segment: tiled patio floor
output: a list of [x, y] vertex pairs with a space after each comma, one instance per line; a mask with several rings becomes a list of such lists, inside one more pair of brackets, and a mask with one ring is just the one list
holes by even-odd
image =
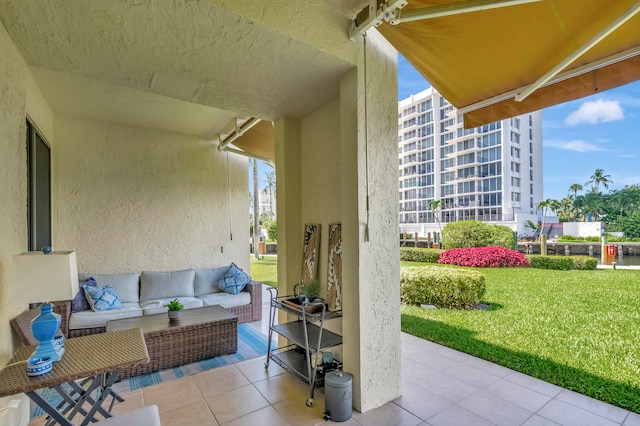
[[[245, 425], [250, 426], [273, 425], [311, 425], [330, 424], [386, 426], [399, 425], [458, 425], [463, 426], [508, 425], [594, 425], [598, 426], [617, 425], [640, 426], [640, 415], [604, 403], [454, 350], [402, 333], [402, 397], [379, 408], [362, 414], [354, 411], [352, 419], [346, 422], [338, 423], [323, 420], [324, 400], [322, 392], [316, 392], [313, 407], [307, 407], [308, 387], [273, 363], [265, 370], [263, 357], [216, 369], [124, 394], [126, 401], [115, 406], [114, 412], [124, 412], [155, 403], [159, 406], [162, 425]], [[265, 321], [251, 325], [262, 331], [266, 329], [268, 314], [266, 310]], [[43, 424], [41, 418], [30, 422], [31, 426]]]

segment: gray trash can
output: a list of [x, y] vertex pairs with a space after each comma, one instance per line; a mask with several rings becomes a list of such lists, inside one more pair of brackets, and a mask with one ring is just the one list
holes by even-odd
[[337, 422], [348, 421], [352, 416], [352, 377], [349, 373], [345, 373], [341, 371], [335, 371], [325, 375], [325, 415], [331, 420]]

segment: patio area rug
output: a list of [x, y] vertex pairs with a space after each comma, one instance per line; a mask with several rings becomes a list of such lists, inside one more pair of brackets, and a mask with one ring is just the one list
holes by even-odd
[[[264, 335], [245, 323], [238, 325], [238, 352], [228, 355], [215, 357], [197, 362], [126, 379], [113, 385], [113, 390], [120, 394], [133, 390], [187, 376], [215, 368], [233, 364], [245, 360], [266, 355], [268, 338]], [[63, 399], [52, 389], [47, 388], [39, 391], [42, 396], [55, 406]], [[43, 410], [32, 402], [31, 407], [31, 418], [46, 414]]]

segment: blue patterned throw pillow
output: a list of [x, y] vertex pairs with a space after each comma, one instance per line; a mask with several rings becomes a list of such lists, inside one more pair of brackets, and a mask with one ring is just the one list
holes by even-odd
[[79, 282], [79, 291], [74, 297], [71, 302], [71, 312], [73, 313], [77, 312], [84, 311], [91, 309], [84, 292], [84, 284], [93, 287], [97, 287], [97, 283], [93, 277], [91, 277], [84, 281]]
[[231, 294], [236, 295], [241, 292], [251, 279], [251, 277], [240, 269], [233, 263], [232, 263], [222, 278], [219, 279], [217, 284], [220, 289], [227, 293]]
[[118, 297], [114, 288], [110, 286], [104, 287], [92, 287], [84, 284], [83, 288], [87, 299], [93, 311], [97, 312], [124, 308]]

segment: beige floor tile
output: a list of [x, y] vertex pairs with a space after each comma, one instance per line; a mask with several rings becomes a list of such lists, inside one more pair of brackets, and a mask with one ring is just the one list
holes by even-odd
[[324, 411], [324, 401], [318, 401], [314, 400], [313, 406], [308, 407], [305, 402], [301, 402], [298, 400], [285, 400], [273, 405], [277, 412], [288, 422], [293, 425], [300, 426], [314, 426], [321, 423], [324, 423], [323, 417]]
[[43, 416], [39, 416], [34, 418], [29, 422], [29, 426], [41, 426], [45, 425], [46, 420], [46, 416], [44, 414]]
[[178, 407], [174, 409], [161, 412], [160, 416], [162, 426], [182, 426], [186, 424], [201, 426], [217, 426], [218, 424], [206, 402], [204, 400], [196, 402]]
[[240, 371], [244, 374], [247, 379], [253, 383], [264, 380], [287, 372], [274, 362], [271, 361], [268, 368], [265, 368], [266, 357], [260, 357], [251, 361], [235, 364]]
[[228, 391], [228, 392], [205, 398], [217, 421], [222, 424], [269, 406], [268, 402], [253, 385], [249, 385], [239, 388]]
[[517, 405], [507, 401], [485, 391], [480, 391], [459, 402], [459, 406], [487, 420], [496, 425], [506, 426], [519, 425], [528, 419], [533, 413]]
[[353, 412], [352, 418], [360, 424], [370, 426], [386, 426], [390, 425], [403, 426], [415, 426], [423, 422], [422, 420], [397, 405], [392, 403], [388, 403], [376, 409], [370, 410], [365, 413]]
[[242, 373], [233, 365], [213, 369], [193, 376], [194, 381], [205, 397], [213, 396], [233, 390], [250, 384], [250, 383]]
[[302, 401], [303, 405], [309, 396], [309, 386], [300, 380], [290, 374], [283, 374], [258, 382], [254, 383], [254, 385], [260, 392], [272, 405], [282, 401], [287, 400]]
[[554, 399], [536, 413], [543, 417], [559, 424], [568, 426], [587, 425], [610, 426], [619, 425], [619, 423], [614, 422], [605, 418], [566, 403]]
[[252, 413], [222, 424], [222, 426], [287, 426], [291, 424], [281, 417], [273, 407], [269, 406]]
[[142, 389], [136, 390], [121, 394], [125, 401], [115, 403], [111, 412], [114, 416], [115, 415], [135, 410], [136, 409], [145, 407], [145, 403]]
[[143, 388], [143, 394], [146, 405], [158, 405], [160, 413], [167, 411], [195, 402], [201, 401], [203, 397], [192, 376], [188, 377], [156, 385]]

